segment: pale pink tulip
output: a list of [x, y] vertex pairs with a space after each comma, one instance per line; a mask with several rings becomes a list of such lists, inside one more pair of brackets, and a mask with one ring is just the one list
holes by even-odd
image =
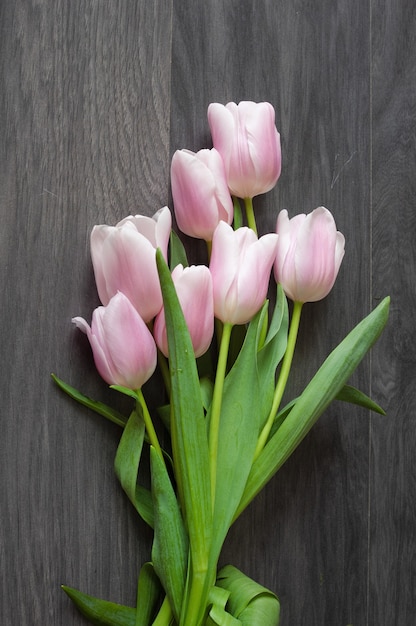
[[166, 259], [168, 245], [171, 229], [171, 215], [168, 207], [163, 207], [152, 218], [140, 215], [127, 217], [121, 221], [114, 227], [103, 225], [94, 226], [91, 235], [91, 254], [98, 293], [102, 304], [106, 305], [119, 290], [126, 295], [137, 310], [146, 323], [150, 321], [159, 311], [162, 305], [162, 298], [155, 257], [156, 248], [159, 247]]
[[264, 102], [259, 103], [243, 101], [238, 104], [231, 102], [224, 106], [217, 103], [210, 104], [208, 108], [208, 120], [211, 131], [214, 146], [220, 153], [224, 162], [229, 189], [233, 195], [242, 198], [250, 198], [268, 191], [274, 187], [280, 175], [281, 169], [281, 155], [280, 136], [275, 125], [275, 112], [273, 107], [270, 103]]
[[332, 288], [338, 273], [344, 254], [345, 240], [343, 235], [337, 230], [333, 216], [325, 207], [319, 207], [307, 215], [301, 214], [289, 219], [287, 210], [280, 211], [276, 229], [279, 237], [274, 270], [276, 281], [280, 283], [288, 297], [294, 301], [303, 302], [312, 302], [320, 300], [326, 296]]
[[[196, 358], [208, 351], [212, 338], [214, 329], [214, 313], [212, 279], [209, 269], [202, 265], [184, 268], [181, 264], [173, 269], [172, 278], [190, 335]], [[157, 345], [164, 355], [168, 357], [168, 345], [164, 309], [162, 309], [155, 319], [153, 331]]]
[[272, 265], [276, 256], [277, 242], [278, 238], [276, 234], [267, 234], [258, 239], [254, 231], [246, 227], [234, 230], [224, 222], [220, 222], [214, 233], [210, 265], [213, 282], [215, 316], [225, 323], [242, 324], [250, 320], [260, 309], [266, 297]]
[[190, 236], [211, 241], [213, 232], [221, 219], [231, 224], [233, 217], [233, 205], [225, 175], [224, 165], [220, 155], [215, 149], [210, 150], [204, 149], [196, 153], [186, 150], [179, 150], [174, 153], [171, 165], [171, 183], [175, 214], [178, 226], [181, 231]]
[[82, 317], [75, 317], [72, 321], [87, 335], [92, 348], [95, 363], [98, 371], [104, 380], [109, 384], [121, 385], [134, 390], [140, 389], [153, 373], [157, 362], [157, 351], [153, 337], [146, 325], [126, 296], [119, 292], [111, 298], [107, 306], [101, 306], [93, 311], [91, 327]]

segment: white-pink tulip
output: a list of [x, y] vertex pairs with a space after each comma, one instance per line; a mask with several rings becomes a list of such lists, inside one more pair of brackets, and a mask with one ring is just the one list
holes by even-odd
[[164, 207], [157, 212], [152, 218], [139, 215], [126, 217], [115, 226], [100, 225], [94, 226], [91, 235], [91, 254], [98, 293], [102, 304], [106, 305], [119, 290], [126, 295], [137, 310], [146, 323], [151, 320], [159, 311], [162, 305], [162, 298], [155, 257], [156, 248], [159, 247], [166, 259], [168, 245], [171, 229], [171, 214], [168, 208]]
[[275, 125], [275, 112], [273, 107], [270, 103], [264, 102], [259, 103], [244, 101], [238, 104], [231, 102], [225, 105], [211, 103], [208, 108], [208, 120], [211, 131], [214, 146], [218, 151], [223, 159], [229, 188], [232, 194], [241, 198], [250, 198], [268, 191], [274, 187], [281, 173], [281, 153], [280, 136]]
[[246, 227], [234, 230], [224, 222], [220, 222], [214, 233], [210, 265], [210, 269], [213, 281], [214, 307], [216, 317], [225, 323], [243, 324], [249, 321], [259, 311], [266, 297], [269, 283], [270, 274], [276, 254], [278, 236], [274, 234], [266, 234], [258, 239], [254, 231]]
[[344, 255], [345, 240], [343, 234], [337, 231], [333, 215], [324, 207], [319, 207], [307, 215], [301, 214], [289, 219], [287, 210], [280, 211], [278, 218], [276, 230], [279, 236], [274, 271], [276, 281], [280, 283], [288, 297], [294, 301], [303, 302], [313, 302], [323, 299], [333, 287]]
[[104, 380], [109, 384], [121, 385], [134, 390], [140, 389], [153, 373], [157, 362], [157, 350], [153, 337], [146, 325], [134, 307], [123, 293], [119, 292], [111, 298], [107, 306], [101, 306], [94, 310], [90, 327], [82, 317], [76, 317], [72, 320], [82, 331], [86, 333], [92, 348], [95, 363], [98, 371]]
[[[196, 358], [208, 351], [212, 338], [214, 329], [214, 315], [212, 279], [208, 267], [202, 265], [183, 268], [181, 264], [173, 269], [172, 278], [190, 335]], [[156, 317], [154, 325], [153, 332], [157, 345], [164, 355], [168, 357], [168, 345], [164, 309], [162, 309]]]
[[175, 215], [179, 229], [187, 235], [208, 241], [212, 240], [213, 232], [221, 219], [230, 224], [233, 218], [233, 205], [226, 179], [223, 161], [217, 150], [213, 149], [203, 149], [196, 153], [186, 150], [179, 150], [174, 153], [171, 165], [171, 184]]

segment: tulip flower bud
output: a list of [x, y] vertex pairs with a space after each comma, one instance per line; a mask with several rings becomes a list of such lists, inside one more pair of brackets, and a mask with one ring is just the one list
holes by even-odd
[[294, 301], [303, 302], [313, 302], [323, 299], [333, 287], [344, 255], [345, 240], [343, 235], [337, 231], [334, 219], [330, 211], [323, 207], [319, 207], [307, 215], [301, 214], [289, 219], [286, 210], [281, 211], [278, 217], [276, 230], [279, 236], [274, 271], [276, 281], [280, 283], [288, 297]]
[[[203, 265], [184, 268], [181, 264], [173, 269], [172, 278], [190, 335], [196, 358], [208, 351], [212, 338], [214, 329], [214, 315], [212, 281], [209, 269]], [[153, 331], [157, 345], [164, 355], [168, 357], [168, 345], [164, 309], [162, 309], [155, 319]]]
[[86, 333], [92, 348], [94, 359], [98, 371], [106, 383], [120, 385], [135, 390], [140, 389], [153, 373], [156, 367], [157, 359], [157, 352], [154, 340], [146, 325], [126, 296], [119, 291], [109, 302], [107, 306], [99, 306], [93, 313], [91, 327], [82, 317], [76, 317], [72, 320], [82, 331]]
[[111, 298], [119, 291], [127, 296], [145, 322], [149, 321], [160, 311], [162, 304], [162, 298], [155, 257], [156, 248], [159, 247], [166, 258], [171, 226], [171, 215], [168, 207], [163, 207], [152, 218], [138, 215], [125, 218], [114, 227], [103, 225], [94, 226], [91, 235], [91, 253], [98, 293], [103, 305], [107, 305]]
[[281, 169], [281, 155], [280, 136], [275, 125], [275, 111], [271, 104], [266, 102], [256, 103], [243, 101], [238, 104], [231, 102], [224, 106], [217, 103], [211, 103], [208, 108], [208, 120], [211, 131], [214, 146], [221, 155], [224, 162], [229, 189], [233, 195], [242, 198], [250, 198], [268, 191], [274, 187], [280, 175]]
[[225, 323], [242, 324], [250, 320], [258, 311], [266, 298], [271, 270], [276, 254], [278, 236], [274, 234], [267, 234], [258, 239], [254, 231], [246, 227], [234, 230], [224, 222], [220, 222], [214, 233], [210, 265], [210, 269], [213, 281], [214, 307], [216, 317]]
[[228, 189], [223, 162], [219, 153], [214, 149], [210, 150], [204, 149], [196, 153], [186, 150], [179, 150], [174, 153], [171, 165], [171, 183], [175, 214], [179, 229], [187, 235], [208, 241], [212, 240], [213, 232], [221, 219], [231, 224], [233, 217], [233, 203]]

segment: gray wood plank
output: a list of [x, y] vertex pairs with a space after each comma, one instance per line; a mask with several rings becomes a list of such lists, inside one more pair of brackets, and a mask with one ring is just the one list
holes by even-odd
[[[369, 8], [360, 2], [197, 2], [184, 0], [174, 3], [172, 85], [171, 150], [184, 147], [194, 150], [211, 145], [205, 113], [210, 101], [268, 100], [274, 104], [283, 145], [283, 174], [274, 192], [257, 200], [260, 231], [273, 230], [278, 210], [287, 207], [292, 215], [324, 204], [333, 210], [339, 228], [347, 237], [347, 255], [336, 288], [326, 301], [306, 307], [299, 343], [298, 370], [292, 382], [292, 393], [300, 389], [331, 348], [369, 309], [369, 158]], [[366, 617], [368, 477], [368, 416], [364, 411], [334, 405], [272, 483], [231, 530], [222, 561], [230, 561], [277, 592], [282, 602], [282, 625], [365, 624]], [[365, 391], [369, 388], [368, 360], [355, 380]], [[195, 247], [195, 255], [203, 254]]]
[[372, 85], [373, 121], [372, 126], [373, 230], [373, 298], [375, 302], [388, 292], [392, 299], [390, 324], [373, 353], [373, 389], [388, 411], [386, 419], [371, 421], [371, 494], [369, 624], [413, 624], [416, 611], [416, 559], [415, 555], [416, 527], [416, 478], [415, 459], [416, 441], [415, 418], [415, 390], [416, 362], [415, 358], [416, 330], [415, 322], [416, 290], [415, 284], [416, 250], [415, 174], [416, 168], [415, 132], [416, 124], [416, 9], [413, 2], [395, 3], [374, 0], [372, 4], [373, 39], [372, 44]]
[[[64, 583], [115, 601], [134, 604], [139, 566], [150, 557], [150, 534], [125, 497], [113, 473], [114, 452], [121, 432], [98, 416], [76, 406], [53, 387], [49, 374], [53, 371], [91, 396], [110, 401], [110, 394], [96, 373], [85, 337], [71, 325], [71, 316], [80, 314], [89, 319], [98, 302], [89, 258], [88, 235], [94, 223], [114, 223], [131, 212], [152, 214], [167, 202], [169, 161], [169, 124], [171, 3], [167, 2], [119, 2], [42, 0], [34, 2], [1, 2], [1, 133], [0, 182], [2, 228], [0, 253], [3, 369], [1, 378], [2, 418], [0, 499], [2, 503], [0, 621], [4, 625], [85, 624], [59, 586]], [[126, 408], [125, 404], [111, 393], [111, 403]]]

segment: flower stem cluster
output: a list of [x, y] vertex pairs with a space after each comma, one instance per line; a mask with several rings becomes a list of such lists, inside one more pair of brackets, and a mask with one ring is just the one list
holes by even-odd
[[[157, 626], [226, 626], [230, 624], [278, 625], [280, 608], [278, 598], [230, 565], [216, 571], [222, 545], [232, 523], [290, 455], [331, 400], [342, 391], [344, 400], [357, 402], [376, 411], [380, 408], [361, 392], [344, 390], [346, 381], [383, 328], [387, 318], [387, 300], [355, 328], [323, 364], [299, 398], [281, 407], [291, 370], [303, 305], [324, 298], [332, 289], [344, 255], [344, 236], [337, 231], [332, 214], [324, 207], [290, 218], [284, 209], [277, 216], [276, 232], [258, 235], [253, 198], [274, 188], [281, 171], [280, 136], [275, 125], [275, 111], [269, 103], [210, 104], [207, 114], [214, 147], [196, 152], [177, 150], [171, 164], [172, 191], [176, 222], [183, 233], [207, 241], [207, 265], [189, 265], [180, 239], [171, 232], [172, 218], [168, 206], [161, 209], [152, 217], [128, 216], [115, 226], [95, 225], [91, 234], [91, 253], [98, 294], [102, 304], [93, 312], [91, 326], [80, 316], [72, 320], [87, 335], [98, 372], [109, 385], [136, 401], [128, 419], [55, 379], [69, 395], [123, 427], [115, 463], [116, 474], [137, 512], [155, 530], [150, 563], [145, 563], [139, 577], [137, 607], [125, 607], [91, 597], [65, 586], [66, 592], [93, 624], [98, 614], [102, 624], [142, 624]], [[142, 387], [155, 372], [158, 361], [166, 389], [159, 415], [167, 430], [169, 444], [162, 449], [153, 412], [148, 408]], [[142, 450], [147, 441], [150, 445], [151, 488], [143, 487], [139, 472]], [[270, 318], [268, 296], [271, 276], [275, 278], [276, 302]], [[286, 298], [293, 300], [291, 317]]]

